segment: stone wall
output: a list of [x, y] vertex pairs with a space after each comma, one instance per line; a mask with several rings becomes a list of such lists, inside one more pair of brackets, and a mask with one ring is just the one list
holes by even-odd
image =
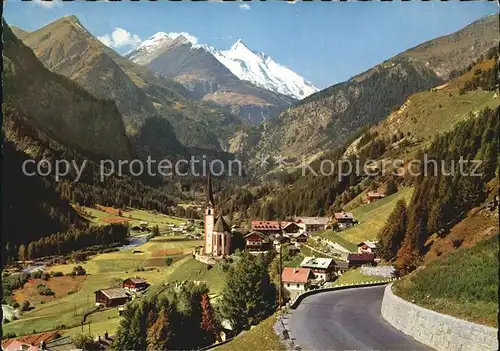
[[486, 350], [498, 350], [497, 329], [473, 323], [426, 309], [411, 303], [393, 294], [392, 289], [392, 283], [386, 287], [382, 303], [381, 311], [382, 317], [394, 327], [404, 333], [425, 344], [438, 350], [457, 350], [462, 351], [469, 350], [473, 351]]

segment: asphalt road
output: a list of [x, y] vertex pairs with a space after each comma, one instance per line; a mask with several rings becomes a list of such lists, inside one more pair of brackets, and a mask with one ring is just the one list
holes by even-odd
[[383, 294], [385, 285], [381, 286], [350, 289], [321, 293], [307, 297], [301, 302], [297, 309], [292, 311], [284, 321], [295, 344], [304, 350], [433, 350], [395, 329], [384, 320], [380, 313]]

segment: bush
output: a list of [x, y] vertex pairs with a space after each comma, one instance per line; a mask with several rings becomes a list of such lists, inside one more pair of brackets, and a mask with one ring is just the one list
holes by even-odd
[[74, 345], [79, 349], [86, 350], [97, 350], [101, 348], [99, 344], [95, 342], [94, 341], [89, 335], [81, 333], [76, 335], [72, 338], [73, 340]]
[[78, 276], [87, 274], [84, 268], [80, 265], [73, 267], [72, 274], [72, 275], [76, 275]]
[[3, 319], [3, 324], [11, 323], [10, 322], [10, 320], [6, 318]]
[[171, 257], [166, 257], [165, 260], [166, 266], [170, 266], [172, 264], [173, 260], [173, 258]]
[[37, 286], [37, 290], [40, 295], [48, 296], [52, 296], [56, 294], [50, 289], [50, 288], [43, 284], [38, 284]]
[[50, 276], [50, 274], [45, 272], [41, 275], [41, 279], [46, 281], [49, 280]]
[[12, 306], [14, 309], [18, 309], [20, 306], [21, 305], [17, 302], [14, 302], [12, 305]]
[[59, 271], [57, 272], [52, 272], [52, 277], [60, 277], [65, 275], [61, 272]]
[[28, 300], [24, 300], [21, 305], [21, 310], [24, 311], [28, 311], [30, 307], [30, 302]]
[[1, 338], [4, 339], [11, 338], [15, 338], [17, 335], [14, 333], [11, 332], [6, 334]]

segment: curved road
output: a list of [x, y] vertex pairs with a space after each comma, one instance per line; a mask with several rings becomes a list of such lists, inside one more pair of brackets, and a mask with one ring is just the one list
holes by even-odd
[[350, 289], [320, 293], [305, 298], [296, 309], [285, 319], [285, 323], [295, 344], [303, 350], [421, 350], [433, 350], [395, 329], [384, 320], [380, 313], [383, 294], [385, 285], [372, 287]]

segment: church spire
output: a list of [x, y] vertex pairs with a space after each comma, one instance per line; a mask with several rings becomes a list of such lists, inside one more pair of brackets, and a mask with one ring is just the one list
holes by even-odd
[[206, 205], [210, 205], [213, 207], [215, 206], [215, 202], [214, 200], [212, 188], [211, 173], [210, 167], [208, 167], [207, 193], [207, 201]]

